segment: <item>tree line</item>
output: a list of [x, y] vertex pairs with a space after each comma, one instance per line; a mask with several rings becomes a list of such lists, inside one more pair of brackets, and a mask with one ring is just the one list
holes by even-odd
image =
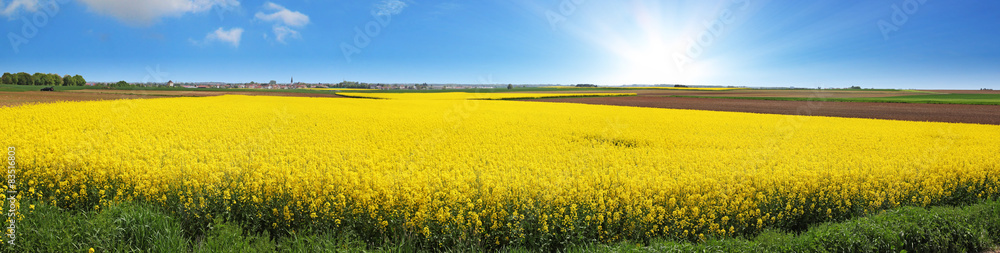
[[334, 88], [356, 88], [367, 89], [371, 88], [371, 84], [352, 81], [342, 81], [341, 83], [335, 84], [329, 87]]
[[0, 83], [5, 84], [28, 85], [51, 86], [82, 86], [86, 84], [86, 80], [82, 76], [78, 75], [71, 76], [69, 75], [65, 75], [61, 77], [57, 74], [52, 74], [36, 73], [32, 75], [24, 72], [14, 74], [4, 73], [0, 79]]

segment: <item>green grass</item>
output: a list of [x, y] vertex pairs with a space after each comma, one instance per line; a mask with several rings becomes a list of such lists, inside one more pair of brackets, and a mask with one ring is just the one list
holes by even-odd
[[[17, 85], [3, 84], [0, 87], [0, 91], [12, 91], [16, 92], [27, 91], [40, 91], [41, 89], [49, 86], [22, 85]], [[88, 89], [90, 86], [54, 86], [56, 91], [69, 90], [73, 90]]]
[[[373, 252], [411, 252], [420, 250], [411, 242], [384, 242], [374, 245], [353, 234], [333, 234], [320, 231], [301, 231], [292, 235], [275, 237], [265, 233], [250, 233], [237, 224], [217, 219], [199, 233], [189, 233], [178, 218], [161, 209], [139, 203], [113, 205], [99, 211], [79, 211], [65, 210], [36, 201], [25, 201], [21, 203], [23, 219], [17, 223], [16, 245], [0, 245], [1, 252], [85, 252], [92, 247], [97, 252]], [[560, 250], [568, 252], [979, 252], [997, 248], [1000, 243], [1000, 201], [985, 201], [977, 204], [954, 207], [902, 207], [866, 217], [861, 217], [834, 223], [815, 224], [800, 232], [789, 232], [770, 230], [751, 238], [712, 238], [698, 243], [661, 240], [640, 243], [628, 242], [571, 246]], [[484, 251], [473, 244], [445, 250], [461, 252]], [[535, 252], [544, 250], [523, 248], [505, 248], [501, 251], [518, 252]]]
[[764, 100], [789, 101], [819, 101], [842, 102], [865, 102], [888, 103], [912, 103], [935, 104], [958, 104], [981, 105], [1000, 105], [1000, 94], [935, 94], [931, 95], [915, 95], [891, 97], [859, 98], [826, 98], [804, 97], [736, 97], [714, 96], [668, 96], [672, 97], [705, 98], [724, 99]]
[[358, 238], [342, 237], [333, 237], [329, 235], [308, 233], [281, 238], [273, 239], [268, 234], [254, 234], [245, 232], [239, 225], [218, 220], [205, 229], [204, 233], [192, 238], [183, 228], [183, 224], [172, 215], [153, 207], [137, 203], [114, 205], [100, 211], [76, 211], [64, 210], [40, 202], [31, 201], [21, 203], [23, 219], [17, 223], [18, 234], [14, 246], [6, 244], [0, 247], [0, 252], [87, 252], [91, 247], [97, 252], [314, 252], [319, 250], [328, 251], [343, 249], [363, 250], [367, 248]]
[[799, 234], [770, 230], [750, 239], [736, 238], [711, 239], [701, 243], [692, 243], [665, 241], [656, 241], [640, 246], [624, 243], [613, 245], [595, 245], [587, 246], [598, 251], [625, 252], [982, 252], [997, 248], [1000, 243], [1000, 202], [995, 201], [959, 207], [934, 207], [930, 208], [906, 207], [885, 211], [880, 214], [848, 220], [843, 222], [818, 224]]

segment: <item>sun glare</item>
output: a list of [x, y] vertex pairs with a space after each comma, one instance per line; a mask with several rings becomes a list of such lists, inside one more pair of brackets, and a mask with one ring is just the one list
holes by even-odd
[[[704, 59], [690, 56], [691, 39], [706, 29], [703, 24], [706, 16], [710, 17], [713, 14], [701, 15], [692, 15], [688, 13], [664, 13], [662, 6], [649, 6], [659, 4], [636, 1], [630, 9], [626, 19], [614, 19], [606, 17], [598, 17], [598, 20], [591, 20], [596, 28], [607, 26], [609, 22], [620, 22], [626, 25], [614, 25], [620, 29], [590, 29], [586, 37], [599, 46], [611, 53], [615, 70], [610, 73], [609, 79], [621, 84], [672, 84], [697, 82], [698, 78], [711, 74], [709, 63]], [[704, 13], [714, 13], [714, 10], [705, 10]], [[629, 27], [624, 30], [619, 27]]]

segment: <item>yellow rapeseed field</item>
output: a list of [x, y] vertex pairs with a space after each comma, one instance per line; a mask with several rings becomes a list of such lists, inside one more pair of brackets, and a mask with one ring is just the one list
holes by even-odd
[[468, 243], [486, 245], [557, 245], [577, 242], [635, 240], [661, 237], [700, 240], [706, 237], [753, 234], [766, 227], [797, 228], [813, 222], [841, 219], [903, 205], [934, 205], [998, 197], [1000, 126], [659, 109], [535, 102], [464, 100], [390, 100], [248, 96], [213, 97], [56, 103], [0, 108], [0, 145], [16, 147], [21, 195], [65, 208], [95, 210], [124, 201], [146, 202], [172, 210], [189, 222], [206, 222], [216, 219], [234, 220], [253, 230], [288, 234], [305, 228], [355, 232], [367, 241], [412, 239], [429, 248]]
[[327, 91], [367, 91], [376, 90], [376, 89], [356, 88], [304, 88], [307, 90]]
[[637, 93], [480, 93], [458, 92], [422, 93], [353, 93], [341, 92], [336, 94], [342, 96], [360, 98], [390, 99], [405, 100], [495, 100], [518, 99], [546, 98], [569, 97], [583, 97], [606, 96], [635, 96]]

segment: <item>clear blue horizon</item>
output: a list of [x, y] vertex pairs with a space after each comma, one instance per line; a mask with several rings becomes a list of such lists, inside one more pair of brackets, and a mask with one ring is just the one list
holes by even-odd
[[602, 1], [570, 0], [456, 1], [376, 0], [366, 1], [133, 0], [0, 0], [0, 21], [4, 29], [4, 45], [0, 47], [0, 72], [35, 72], [82, 75], [89, 81], [167, 82], [286, 82], [291, 78], [304, 83], [335, 83], [343, 80], [380, 83], [541, 84], [569, 84], [588, 83], [601, 85], [670, 84], [770, 87], [842, 87], [940, 89], [1000, 89], [1000, 34], [994, 31], [1000, 23], [1000, 2], [963, 0], [949, 2], [918, 0], [858, 1], [721, 0], [705, 1], [660, 1], [648, 0]]

